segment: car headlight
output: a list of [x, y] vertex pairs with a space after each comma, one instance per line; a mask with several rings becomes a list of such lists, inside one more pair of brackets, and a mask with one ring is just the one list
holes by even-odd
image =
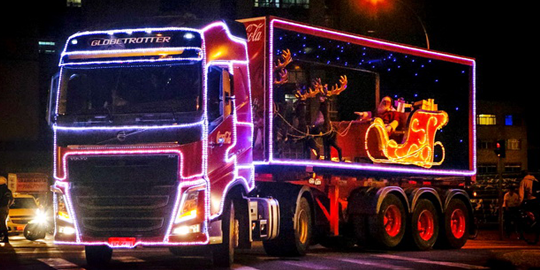
[[36, 212], [36, 214], [33, 220], [33, 222], [42, 224], [47, 222], [47, 216], [45, 212], [38, 209]]

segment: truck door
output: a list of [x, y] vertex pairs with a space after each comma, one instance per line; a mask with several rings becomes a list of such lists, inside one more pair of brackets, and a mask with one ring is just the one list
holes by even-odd
[[208, 140], [208, 175], [211, 185], [211, 215], [217, 214], [220, 210], [223, 191], [231, 181], [235, 179], [236, 170], [235, 165], [235, 160], [232, 155], [236, 140], [236, 128], [234, 119], [235, 115], [233, 85], [232, 80], [232, 76], [227, 68], [217, 66], [213, 66], [208, 69], [207, 93], [208, 99], [207, 106], [208, 110], [209, 133]]

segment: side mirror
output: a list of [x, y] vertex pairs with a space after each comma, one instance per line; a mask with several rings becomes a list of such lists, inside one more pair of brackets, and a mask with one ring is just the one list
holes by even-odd
[[49, 92], [49, 97], [46, 115], [46, 120], [49, 126], [50, 126], [56, 122], [56, 106], [59, 82], [59, 73], [56, 73], [51, 79], [50, 87]]

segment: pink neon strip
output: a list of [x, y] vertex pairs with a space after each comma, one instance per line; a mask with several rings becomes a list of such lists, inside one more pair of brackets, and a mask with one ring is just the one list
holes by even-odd
[[[272, 19], [270, 22], [269, 32], [268, 71], [268, 81], [269, 89], [268, 94], [269, 104], [268, 109], [269, 133], [268, 146], [269, 144], [268, 160], [254, 163], [258, 166], [273, 165], [306, 166], [326, 168], [347, 169], [404, 173], [425, 174], [431, 174], [455, 176], [474, 176], [476, 173], [476, 128], [475, 124], [476, 106], [476, 63], [474, 59], [454, 55], [431, 51], [399, 44], [356, 36], [332, 30], [315, 27], [278, 19]], [[471, 170], [445, 170], [423, 169], [409, 168], [394, 166], [386, 166], [366, 164], [350, 163], [338, 163], [326, 161], [313, 161], [281, 159], [274, 159], [273, 154], [273, 129], [274, 125], [273, 120], [273, 78], [274, 48], [274, 27], [279, 27], [283, 29], [319, 36], [324, 38], [342, 40], [349, 40], [355, 43], [393, 51], [411, 54], [419, 56], [428, 57], [469, 65], [472, 67], [472, 95], [471, 99], [473, 119], [470, 124], [472, 132], [472, 145], [469, 150], [472, 152], [474, 162]]]

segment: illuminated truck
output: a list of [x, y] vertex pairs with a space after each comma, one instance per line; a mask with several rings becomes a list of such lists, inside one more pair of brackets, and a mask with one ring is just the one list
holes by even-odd
[[[215, 265], [228, 266], [233, 262], [235, 248], [249, 248], [253, 241], [262, 241], [266, 253], [276, 256], [302, 256], [311, 244], [318, 243], [328, 247], [350, 245], [384, 248], [403, 246], [423, 250], [439, 247], [461, 248], [474, 229], [472, 208], [464, 187], [475, 179], [475, 59], [365, 37], [273, 17], [263, 17], [231, 22], [219, 21], [199, 27], [160, 27], [81, 32], [68, 38], [60, 60], [60, 73], [53, 79], [49, 116], [54, 135], [55, 244], [85, 246], [88, 264], [107, 263], [111, 258], [113, 249], [146, 246], [165, 246], [178, 255], [195, 248], [210, 249]], [[382, 116], [388, 111], [394, 119]]]

